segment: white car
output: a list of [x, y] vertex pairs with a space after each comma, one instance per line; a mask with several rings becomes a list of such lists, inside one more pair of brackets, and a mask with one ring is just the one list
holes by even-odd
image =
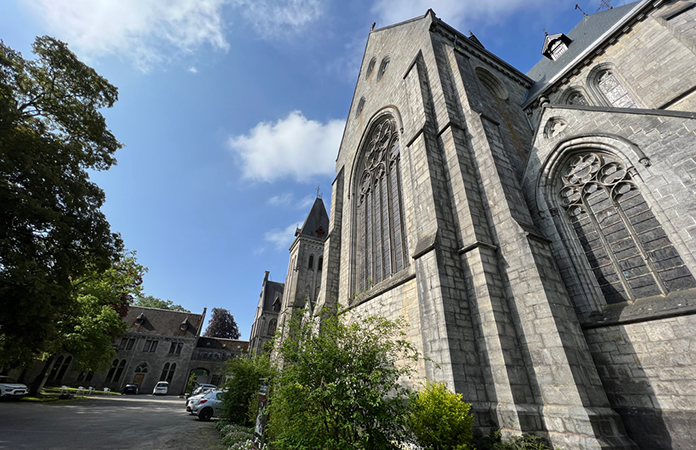
[[192, 413], [198, 416], [199, 419], [205, 421], [209, 420], [214, 416], [218, 415], [222, 407], [222, 395], [224, 391], [220, 390], [211, 390], [204, 395], [192, 408]]
[[26, 385], [17, 382], [13, 379], [4, 375], [0, 377], [0, 398], [20, 398], [27, 394], [28, 390]]
[[153, 391], [152, 395], [166, 395], [168, 391], [168, 382], [164, 381], [159, 381], [154, 388]]

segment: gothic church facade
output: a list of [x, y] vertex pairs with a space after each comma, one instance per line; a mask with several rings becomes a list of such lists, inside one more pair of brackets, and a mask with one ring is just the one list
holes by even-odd
[[[494, 422], [506, 433], [536, 432], [545, 435], [556, 447], [584, 449], [659, 449], [696, 447], [696, 196], [696, 9], [694, 1], [641, 1], [585, 17], [571, 32], [547, 36], [541, 61], [526, 75], [486, 50], [476, 38], [464, 36], [428, 11], [424, 16], [370, 32], [336, 166], [329, 220], [319, 241], [324, 241], [320, 289], [310, 292], [317, 309], [347, 308], [346, 314], [376, 314], [408, 321], [407, 336], [423, 355], [412, 383], [439, 380], [471, 402], [480, 427]], [[282, 310], [300, 305], [285, 293]]]

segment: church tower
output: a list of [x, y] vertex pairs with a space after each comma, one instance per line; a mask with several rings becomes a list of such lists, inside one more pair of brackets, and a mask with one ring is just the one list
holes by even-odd
[[290, 248], [290, 257], [282, 303], [282, 307], [279, 320], [280, 330], [284, 338], [290, 335], [292, 324], [296, 320], [300, 320], [306, 310], [313, 311], [319, 296], [323, 269], [323, 261], [324, 243], [326, 239], [329, 221], [325, 206], [321, 197], [317, 197], [302, 227], [297, 229], [295, 234], [296, 238]]

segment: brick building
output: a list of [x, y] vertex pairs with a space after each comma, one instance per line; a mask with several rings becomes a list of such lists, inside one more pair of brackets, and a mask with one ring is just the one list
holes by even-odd
[[[428, 11], [424, 16], [370, 32], [336, 166], [317, 308], [333, 308], [338, 303], [354, 313], [406, 318], [407, 336], [422, 355], [413, 382], [439, 380], [471, 402], [480, 427], [494, 421], [506, 433], [536, 432], [548, 437], [555, 446], [575, 449], [696, 448], [696, 279], [696, 2], [646, 0], [588, 15], [571, 31], [546, 36], [540, 62], [526, 75], [486, 50], [474, 36], [464, 36]], [[290, 266], [309, 264], [308, 254]], [[294, 306], [286, 295], [283, 308]]]

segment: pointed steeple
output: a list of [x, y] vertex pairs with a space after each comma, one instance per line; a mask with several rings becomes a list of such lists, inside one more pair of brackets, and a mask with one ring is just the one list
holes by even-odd
[[298, 234], [298, 236], [306, 236], [321, 239], [323, 239], [328, 231], [329, 221], [328, 215], [324, 204], [322, 198], [317, 197], [305, 221]]

